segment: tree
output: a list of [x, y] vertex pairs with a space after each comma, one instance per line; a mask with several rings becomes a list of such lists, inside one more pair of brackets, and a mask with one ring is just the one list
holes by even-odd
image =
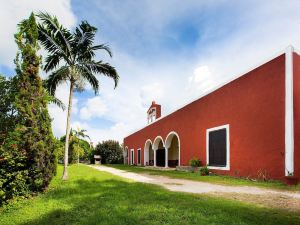
[[17, 118], [16, 109], [14, 105], [15, 91], [15, 79], [13, 78], [7, 78], [3, 76], [0, 75], [0, 125], [1, 123], [0, 130], [0, 146], [4, 140], [8, 133], [14, 129]]
[[118, 141], [112, 140], [109, 140], [105, 141], [101, 142], [103, 143], [98, 143], [93, 153], [95, 155], [100, 155], [101, 157], [101, 162], [104, 164], [111, 163], [109, 164], [119, 163], [123, 163], [123, 151], [121, 146]]
[[[72, 128], [70, 133], [69, 140], [69, 144], [68, 159], [68, 163], [73, 163], [78, 162], [78, 155], [80, 159], [87, 160], [89, 159], [92, 151], [92, 149], [89, 143], [85, 140], [81, 138], [81, 136], [76, 137], [74, 131]], [[65, 135], [58, 140], [59, 151], [58, 152], [58, 157], [59, 161], [63, 161], [64, 157], [64, 150], [63, 146], [65, 143]]]
[[90, 84], [96, 95], [99, 90], [99, 82], [95, 75], [100, 74], [104, 75], [113, 79], [115, 83], [115, 89], [118, 83], [119, 76], [115, 68], [109, 64], [102, 61], [97, 61], [94, 59], [97, 50], [105, 50], [112, 58], [112, 53], [109, 47], [103, 44], [97, 45], [93, 45], [94, 39], [98, 28], [91, 26], [88, 22], [84, 21], [72, 33], [61, 25], [58, 21], [56, 17], [53, 17], [46, 13], [40, 13], [38, 16], [42, 22], [39, 26], [39, 39], [49, 54], [45, 60], [46, 63], [44, 67], [45, 71], [48, 72], [52, 71], [47, 80], [47, 88], [51, 95], [55, 95], [56, 88], [63, 82], [67, 81], [70, 84], [67, 120], [64, 160], [64, 170], [62, 178], [64, 180], [68, 179], [68, 154], [70, 130], [71, 113], [72, 107], [73, 91], [83, 91], [86, 83]]
[[79, 149], [80, 151], [79, 146], [79, 140], [81, 139], [88, 138], [90, 141], [90, 137], [86, 134], [85, 135], [86, 130], [78, 128], [76, 129], [78, 130], [72, 130], [71, 128], [71, 132], [73, 135], [74, 136], [78, 139], [77, 149], [78, 153], [78, 158], [77, 162], [79, 165], [79, 154], [80, 156]]
[[0, 154], [2, 157], [0, 161], [0, 190], [5, 193], [0, 193], [0, 198], [2, 194], [2, 199], [7, 199], [19, 195], [25, 195], [31, 192], [41, 191], [47, 187], [56, 171], [55, 142], [52, 132], [51, 125], [51, 120], [48, 111], [47, 106], [49, 102], [49, 97], [43, 86], [43, 82], [39, 75], [39, 70], [41, 59], [36, 53], [39, 49], [38, 40], [38, 30], [34, 15], [32, 13], [29, 18], [23, 21], [18, 25], [19, 31], [15, 36], [15, 40], [18, 46], [19, 51], [15, 60], [16, 68], [16, 76], [14, 79], [14, 90], [13, 107], [16, 120], [12, 130], [8, 132], [7, 136], [0, 147]]

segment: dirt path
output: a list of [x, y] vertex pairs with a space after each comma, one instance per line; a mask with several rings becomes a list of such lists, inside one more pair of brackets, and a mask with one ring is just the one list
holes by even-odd
[[138, 182], [160, 185], [171, 191], [185, 192], [190, 193], [204, 194], [205, 193], [213, 195], [220, 196], [227, 198], [241, 201], [245, 201], [258, 204], [260, 205], [286, 209], [300, 212], [300, 192], [292, 192], [272, 190], [249, 186], [231, 186], [207, 183], [207, 182], [194, 181], [183, 179], [175, 179], [163, 176], [152, 175], [146, 174], [139, 174], [125, 171], [109, 167], [103, 166], [89, 166], [101, 171], [108, 172], [112, 174]]

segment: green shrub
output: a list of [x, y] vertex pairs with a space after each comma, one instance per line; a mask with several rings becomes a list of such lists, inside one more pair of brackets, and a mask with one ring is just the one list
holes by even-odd
[[[92, 157], [95, 155], [100, 155], [101, 157], [101, 163], [104, 164], [118, 164], [123, 163], [123, 151], [121, 146], [118, 141], [112, 140], [108, 140], [106, 141], [102, 141], [102, 143], [98, 143], [92, 153]], [[92, 164], [93, 162], [93, 157], [91, 160]]]
[[198, 158], [194, 157], [189, 161], [189, 165], [192, 167], [197, 167], [201, 166], [201, 162]]
[[205, 175], [209, 175], [209, 170], [207, 166], [204, 166], [199, 169], [200, 175], [204, 176]]

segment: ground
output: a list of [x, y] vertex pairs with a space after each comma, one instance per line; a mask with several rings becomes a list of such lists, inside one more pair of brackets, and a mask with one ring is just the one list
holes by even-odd
[[[211, 195], [219, 197], [257, 204], [262, 206], [285, 209], [300, 213], [300, 191], [288, 191], [280, 189], [273, 189], [273, 183], [271, 183], [270, 187], [264, 186], [264, 188], [251, 186], [234, 185], [236, 186], [229, 185], [229, 178], [227, 178], [227, 185], [213, 183], [209, 182], [197, 181], [185, 179], [178, 179], [160, 175], [152, 175], [146, 172], [140, 173], [132, 172], [128, 172], [127, 166], [119, 166], [112, 165], [108, 166], [90, 166], [98, 170], [108, 172], [113, 174], [119, 176], [139, 182], [159, 185], [171, 191], [194, 193], [201, 194], [205, 193]], [[123, 170], [115, 168], [113, 167], [123, 168]], [[167, 174], [177, 173], [173, 171]], [[160, 174], [164, 174], [162, 171]]]
[[263, 207], [242, 202], [224, 199], [223, 197], [215, 197], [204, 194], [189, 194], [169, 191], [156, 185], [134, 182], [130, 180], [104, 172], [99, 171], [84, 165], [74, 165], [70, 167], [69, 174], [70, 178], [68, 181], [61, 181], [62, 167], [59, 167], [58, 174], [52, 182], [46, 193], [27, 199], [11, 203], [10, 205], [0, 209], [0, 225], [6, 225], [37, 224], [35, 225], [52, 224], [58, 225], [67, 224], [84, 224], [88, 225], [97, 224], [173, 224], [256, 224], [254, 225], [280, 224], [293, 225], [300, 224], [300, 213], [281, 209], [276, 209], [269, 207]]
[[188, 179], [188, 180], [208, 182], [210, 183], [217, 184], [233, 186], [251, 186], [265, 188], [270, 189], [274, 189], [290, 191], [300, 191], [300, 183], [296, 186], [288, 186], [282, 182], [278, 181], [271, 180], [265, 181], [255, 180], [240, 178], [236, 178], [229, 176], [220, 176], [216, 175], [204, 176], [199, 176], [199, 172], [192, 173], [188, 172], [169, 170], [171, 169], [157, 168], [151, 167], [131, 166], [120, 164], [112, 164], [107, 166], [131, 172], [133, 172], [145, 175], [145, 174], [152, 175], [160, 175], [172, 178]]

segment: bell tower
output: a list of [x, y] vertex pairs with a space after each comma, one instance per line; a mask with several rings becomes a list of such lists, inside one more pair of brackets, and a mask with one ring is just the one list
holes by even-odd
[[160, 117], [161, 117], [161, 105], [155, 103], [157, 102], [153, 101], [152, 102], [152, 103], [147, 112], [147, 120], [148, 124], [149, 124], [153, 122]]

